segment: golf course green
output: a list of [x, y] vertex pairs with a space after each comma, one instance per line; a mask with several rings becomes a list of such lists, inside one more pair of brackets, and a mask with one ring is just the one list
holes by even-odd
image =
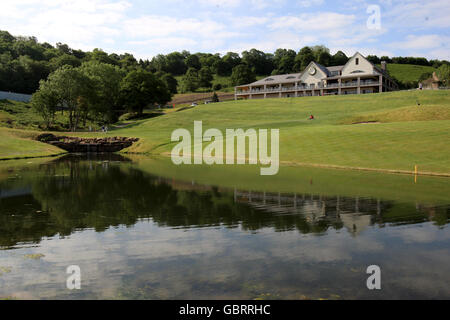
[[[185, 128], [192, 132], [194, 121], [203, 121], [203, 129], [216, 128], [225, 133], [225, 129], [269, 128], [280, 129], [280, 165], [304, 165], [343, 168], [364, 169], [397, 172], [412, 172], [417, 165], [419, 173], [427, 174], [450, 175], [450, 90], [424, 91], [413, 90], [378, 94], [251, 100], [230, 101], [204, 105], [154, 118], [132, 122], [123, 127], [112, 128], [108, 133], [74, 133], [78, 136], [124, 136], [141, 138], [138, 142], [121, 152], [158, 155], [167, 155], [178, 142], [171, 142], [171, 132], [178, 128]], [[33, 135], [28, 131], [26, 135], [18, 130], [0, 129], [0, 159], [56, 154], [62, 151], [48, 145], [28, 140]], [[315, 120], [307, 120], [312, 113]]]

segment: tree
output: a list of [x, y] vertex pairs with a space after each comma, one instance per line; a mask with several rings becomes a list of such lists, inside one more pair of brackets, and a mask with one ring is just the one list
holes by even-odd
[[252, 50], [242, 52], [242, 63], [247, 65], [251, 70], [254, 73], [258, 75], [267, 75], [271, 73], [274, 68], [273, 55], [270, 55], [256, 49], [250, 49]]
[[333, 55], [331, 62], [331, 65], [336, 66], [344, 65], [348, 62], [349, 58], [346, 56], [344, 52], [340, 51], [337, 52], [337, 53]]
[[32, 106], [36, 111], [43, 119], [45, 123], [47, 130], [53, 125], [56, 111], [59, 103], [58, 94], [51, 84], [46, 81], [42, 80], [40, 84], [40, 88], [32, 95], [31, 102]]
[[383, 61], [387, 62], [388, 63], [392, 63], [392, 59], [387, 56], [381, 56], [380, 60]]
[[240, 64], [241, 64], [241, 59], [238, 53], [230, 52], [229, 52], [220, 59], [224, 62], [227, 67], [227, 74], [225, 75], [231, 75], [232, 69], [236, 66]]
[[125, 72], [117, 66], [115, 66], [95, 61], [84, 62], [80, 69], [80, 71], [91, 80], [94, 87], [92, 88], [96, 94], [91, 102], [90, 110], [94, 117], [100, 118], [108, 123], [115, 122], [117, 118], [116, 110], [120, 108], [121, 97], [120, 84], [125, 75]]
[[52, 71], [54, 71], [65, 65], [68, 65], [74, 67], [78, 67], [81, 65], [81, 61], [77, 58], [75, 56], [64, 53], [65, 54], [55, 57], [50, 60], [50, 67]]
[[202, 67], [207, 67], [212, 68], [217, 61], [221, 60], [220, 55], [221, 54], [214, 54], [214, 55], [210, 53], [204, 54], [206, 53], [199, 53], [195, 54], [198, 55], [200, 60], [201, 66]]
[[216, 92], [215, 91], [211, 99], [213, 103], [219, 102], [219, 100], [218, 96]]
[[233, 68], [232, 74], [231, 77], [231, 82], [234, 86], [251, 83], [255, 81], [256, 81], [256, 79], [255, 75], [252, 71], [248, 65], [241, 64]]
[[199, 77], [199, 87], [211, 88], [212, 86], [213, 75], [209, 67], [202, 67], [198, 73]]
[[322, 45], [317, 45], [312, 47], [311, 47], [314, 57], [314, 61], [315, 61], [320, 64], [325, 66], [329, 66], [331, 62], [332, 58], [332, 57], [328, 48]]
[[118, 62], [101, 49], [96, 48], [91, 52], [89, 52], [87, 57], [88, 59], [88, 61], [95, 61], [103, 63], [105, 63], [113, 65], [118, 65]]
[[381, 63], [381, 59], [378, 56], [374, 55], [369, 55], [365, 58], [367, 58], [367, 60], [371, 62], [371, 63], [376, 65]]
[[199, 75], [198, 71], [194, 68], [189, 68], [186, 73], [183, 77], [181, 83], [182, 92], [193, 92], [197, 89], [199, 88]]
[[447, 64], [443, 64], [437, 69], [436, 74], [440, 81], [446, 88], [449, 84], [450, 78], [450, 66]]
[[63, 67], [50, 74], [47, 81], [45, 82], [44, 87], [49, 87], [44, 90], [48, 90], [55, 95], [59, 105], [67, 109], [69, 116], [69, 125], [71, 131], [76, 131], [85, 108], [84, 108], [87, 101], [92, 101], [94, 92], [93, 91], [94, 85], [91, 80], [78, 69], [70, 66], [63, 66]]
[[121, 94], [124, 105], [129, 111], [136, 112], [141, 115], [145, 107], [156, 104], [165, 104], [171, 100], [171, 95], [167, 87], [164, 82], [151, 73], [142, 69], [132, 70], [121, 82]]
[[174, 75], [184, 75], [187, 69], [184, 59], [185, 60], [184, 56], [181, 53], [177, 52], [172, 52], [166, 56], [166, 69], [161, 71], [164, 71], [170, 73]]
[[194, 54], [193, 55], [189, 55], [185, 60], [186, 67], [189, 68], [194, 68], [198, 70], [201, 68], [201, 64], [198, 56]]
[[303, 47], [299, 52], [295, 58], [295, 62], [294, 69], [299, 72], [305, 69], [310, 63], [310, 62], [314, 61], [314, 55], [312, 49], [309, 47]]
[[167, 60], [165, 56], [161, 54], [159, 54], [152, 58], [152, 59], [150, 63], [150, 70], [154, 72], [166, 72], [167, 68]]
[[40, 61], [34, 60], [28, 56], [21, 56], [16, 60], [15, 60], [18, 64], [19, 74], [22, 79], [22, 92], [27, 93], [33, 93], [38, 89], [40, 80], [47, 78], [50, 72], [47, 61]]
[[124, 53], [119, 56], [119, 61], [118, 61], [121, 68], [127, 70], [131, 70], [136, 67], [138, 63], [134, 56], [132, 54], [128, 53]]
[[229, 64], [227, 63], [222, 59], [221, 59], [217, 61], [216, 61], [213, 66], [214, 73], [220, 76], [227, 76], [231, 74], [231, 69]]
[[283, 74], [292, 73], [294, 68], [294, 65], [296, 54], [294, 50], [281, 49], [277, 49], [275, 52], [273, 60], [277, 75], [278, 74]]
[[177, 86], [178, 88], [178, 82], [175, 77], [170, 74], [166, 73], [165, 73], [159, 77], [164, 82], [171, 93], [171, 94], [175, 94], [178, 93]]

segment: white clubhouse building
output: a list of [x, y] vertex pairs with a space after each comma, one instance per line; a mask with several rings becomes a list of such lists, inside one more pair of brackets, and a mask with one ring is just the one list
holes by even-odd
[[315, 62], [311, 62], [304, 71], [300, 73], [270, 76], [250, 84], [237, 86], [235, 88], [235, 100], [240, 99], [256, 99], [290, 97], [315, 96], [351, 94], [360, 94], [384, 92], [398, 90], [398, 86], [392, 78], [388, 75], [385, 62], [381, 62], [381, 68], [374, 65], [358, 52], [344, 65], [340, 66], [325, 67]]

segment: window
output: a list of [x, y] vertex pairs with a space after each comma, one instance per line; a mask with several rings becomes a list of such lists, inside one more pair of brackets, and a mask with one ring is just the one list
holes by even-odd
[[295, 79], [295, 77], [293, 76], [289, 76], [285, 79]]
[[352, 71], [351, 74], [358, 73], [364, 73], [364, 71], [360, 70], [354, 70], [356, 71]]
[[359, 66], [359, 58], [356, 58], [355, 62], [357, 66], [358, 64]]
[[273, 81], [275, 79], [271, 78], [268, 78], [264, 81]]

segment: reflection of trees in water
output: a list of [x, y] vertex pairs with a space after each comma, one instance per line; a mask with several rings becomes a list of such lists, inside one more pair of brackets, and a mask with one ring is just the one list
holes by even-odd
[[[0, 245], [10, 247], [19, 242], [37, 242], [43, 237], [49, 237], [58, 234], [65, 236], [77, 229], [93, 228], [97, 231], [103, 231], [112, 226], [124, 225], [131, 226], [142, 218], [150, 218], [160, 226], [173, 227], [198, 227], [213, 226], [240, 227], [246, 230], [256, 231], [263, 228], [273, 228], [277, 231], [297, 230], [302, 233], [321, 233], [330, 228], [339, 229], [344, 226], [355, 235], [366, 226], [375, 222], [411, 223], [424, 221], [428, 219], [427, 211], [407, 205], [403, 205], [371, 199], [360, 199], [337, 197], [325, 197], [310, 195], [288, 195], [224, 191], [217, 188], [203, 187], [196, 191], [194, 187], [180, 187], [179, 183], [166, 181], [157, 177], [148, 175], [123, 163], [118, 164], [114, 160], [94, 159], [82, 162], [66, 158], [49, 165], [43, 165], [37, 173], [16, 183], [23, 190], [32, 190], [28, 192], [13, 192], [14, 183], [0, 184], [0, 188], [9, 192], [5, 197], [0, 197]], [[449, 215], [448, 208], [433, 208], [432, 219], [442, 224], [447, 223]]]

